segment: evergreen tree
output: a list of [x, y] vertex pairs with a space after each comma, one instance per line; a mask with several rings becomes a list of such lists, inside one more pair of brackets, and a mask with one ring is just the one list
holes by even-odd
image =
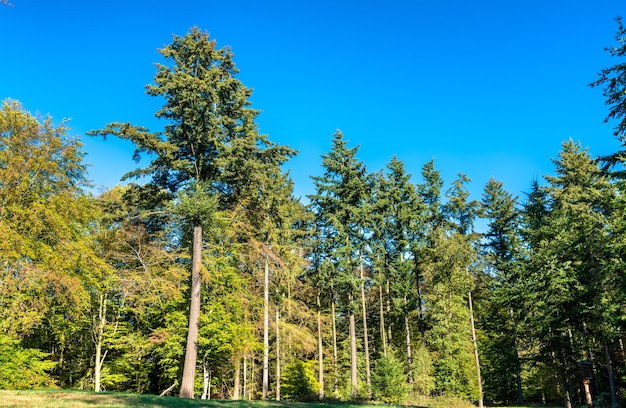
[[394, 156], [387, 166], [388, 173], [386, 177], [383, 191], [385, 208], [381, 213], [385, 215], [383, 223], [385, 232], [384, 241], [386, 245], [386, 263], [388, 267], [387, 278], [390, 289], [389, 294], [396, 317], [401, 324], [404, 335], [404, 346], [408, 378], [408, 382], [412, 384], [414, 379], [413, 370], [413, 357], [410, 321], [410, 316], [421, 302], [421, 290], [416, 285], [420, 281], [418, 263], [415, 258], [418, 254], [412, 252], [415, 248], [412, 244], [415, 237], [415, 232], [420, 226], [423, 207], [419, 201], [415, 187], [410, 181], [410, 175], [406, 173], [403, 163]]
[[522, 317], [514, 299], [514, 289], [518, 283], [517, 278], [519, 265], [522, 260], [521, 215], [517, 207], [517, 199], [505, 190], [502, 182], [490, 178], [485, 186], [482, 197], [481, 216], [488, 221], [487, 230], [483, 235], [481, 247], [486, 266], [486, 273], [481, 277], [487, 290], [483, 300], [484, 315], [481, 321], [485, 338], [485, 354], [488, 370], [485, 374], [485, 382], [486, 392], [495, 400], [523, 403], [521, 368], [519, 353], [519, 344], [518, 323]]
[[131, 141], [136, 145], [135, 158], [139, 158], [142, 153], [148, 153], [152, 161], [147, 167], [128, 173], [124, 178], [148, 176], [150, 180], [146, 189], [166, 193], [165, 198], [172, 200], [178, 197], [177, 212], [186, 219], [193, 234], [192, 244], [190, 311], [183, 377], [180, 392], [181, 397], [192, 398], [197, 357], [198, 325], [200, 309], [203, 227], [213, 219], [216, 210], [238, 200], [243, 193], [239, 178], [233, 176], [235, 168], [243, 171], [242, 178], [251, 174], [259, 162], [281, 164], [293, 154], [291, 150], [271, 143], [265, 137], [258, 134], [254, 121], [258, 111], [251, 109], [248, 99], [252, 92], [234, 77], [238, 71], [233, 61], [231, 49], [225, 48], [218, 49], [207, 34], [194, 27], [186, 36], [174, 36], [173, 42], [159, 51], [170, 64], [158, 64], [153, 84], [147, 86], [147, 94], [164, 98], [164, 105], [156, 114], [157, 118], [167, 120], [163, 133], [150, 133], [147, 129], [126, 123], [111, 123], [101, 130], [91, 131], [90, 135], [103, 136], [114, 135]]
[[349, 326], [350, 358], [350, 374], [351, 395], [354, 399], [357, 394], [357, 348], [355, 318], [357, 307], [356, 299], [360, 285], [360, 278], [355, 274], [360, 261], [358, 250], [361, 246], [362, 234], [362, 226], [361, 210], [366, 194], [365, 166], [356, 158], [357, 148], [348, 148], [347, 143], [340, 132], [336, 132], [333, 138], [330, 152], [322, 156], [323, 160], [322, 165], [325, 169], [324, 176], [313, 178], [316, 190], [316, 194], [310, 196], [312, 206], [328, 231], [327, 239], [331, 240], [330, 261], [335, 269], [337, 276], [336, 283], [344, 297], [344, 313], [348, 314]]

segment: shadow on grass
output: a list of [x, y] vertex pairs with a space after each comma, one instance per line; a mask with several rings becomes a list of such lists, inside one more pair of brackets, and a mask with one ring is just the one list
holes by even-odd
[[[331, 407], [346, 408], [408, 407], [408, 406], [336, 401], [319, 402], [261, 401], [203, 400], [193, 399], [183, 399], [174, 397], [106, 392], [97, 393], [90, 391], [66, 390], [31, 390], [27, 391], [2, 391], [8, 393], [22, 397], [20, 403], [11, 406], [35, 407], [39, 405], [47, 407], [113, 407], [180, 408], [193, 408], [197, 407], [214, 408], [282, 408], [288, 407], [299, 408], [327, 408]], [[411, 408], [427, 408], [425, 407], [411, 406]]]

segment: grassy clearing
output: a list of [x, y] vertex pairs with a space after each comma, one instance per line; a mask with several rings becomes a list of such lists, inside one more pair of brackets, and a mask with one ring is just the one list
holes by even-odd
[[115, 393], [97, 393], [85, 391], [57, 390], [30, 390], [14, 391], [0, 390], [0, 408], [12, 407], [19, 408], [92, 408], [96, 407], [117, 408], [132, 408], [136, 407], [155, 408], [192, 408], [196, 407], [213, 408], [279, 408], [283, 407], [302, 408], [398, 408], [471, 408], [475, 405], [460, 400], [440, 398], [439, 399], [427, 398], [414, 402], [415, 405], [400, 406], [376, 404], [338, 403], [334, 404], [263, 401], [190, 400], [173, 397], [160, 397], [153, 395], [146, 395]]
[[255, 408], [278, 407], [311, 408], [328, 408], [334, 406], [342, 408], [370, 408], [395, 407], [391, 405], [373, 405], [346, 403], [336, 404], [306, 403], [262, 401], [187, 400], [174, 397], [160, 397], [153, 395], [147, 395], [112, 393], [98, 393], [83, 391], [51, 390], [36, 390], [12, 391], [0, 390], [0, 407], [57, 408], [92, 408], [96, 407], [119, 408], [144, 407], [149, 408], [190, 408], [194, 407], [215, 408]]

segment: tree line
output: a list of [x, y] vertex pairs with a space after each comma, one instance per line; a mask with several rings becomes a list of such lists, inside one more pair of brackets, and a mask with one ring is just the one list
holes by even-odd
[[[0, 114], [0, 388], [56, 387], [148, 393], [175, 392], [185, 398], [372, 400], [401, 403], [423, 396], [445, 396], [479, 403], [556, 403], [568, 407], [604, 398], [616, 407], [626, 396], [625, 303], [626, 190], [621, 151], [605, 157], [594, 157], [576, 141], [565, 141], [554, 162], [554, 174], [532, 182], [530, 191], [521, 199], [506, 191], [502, 182], [491, 178], [484, 187], [480, 201], [471, 199], [468, 176], [461, 174], [447, 185], [433, 159], [422, 166], [421, 180], [415, 183], [396, 156], [380, 171], [370, 172], [340, 131], [334, 134], [306, 206], [294, 196], [293, 183], [282, 165], [298, 152], [259, 133], [249, 90], [239, 80], [231, 49], [220, 47], [197, 27], [159, 50], [164, 59], [146, 92], [165, 101], [155, 115], [166, 124], [156, 132], [136, 124], [113, 122], [88, 135], [131, 140], [138, 164], [148, 164], [126, 174], [122, 184], [96, 196], [90, 193], [80, 140], [68, 136], [67, 125], [31, 115], [15, 100], [4, 100]], [[610, 110], [607, 118], [619, 121], [614, 133], [623, 144], [626, 131], [625, 66], [619, 63], [602, 71], [592, 86], [602, 87]], [[626, 30], [618, 18], [617, 46], [606, 49], [617, 58], [624, 57]], [[473, 224], [480, 219], [487, 227], [478, 232]]]

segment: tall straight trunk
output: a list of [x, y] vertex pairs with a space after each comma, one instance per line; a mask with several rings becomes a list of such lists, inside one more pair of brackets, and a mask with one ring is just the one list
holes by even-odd
[[[391, 308], [390, 283], [388, 278], [386, 281], [386, 298], [387, 316], [391, 316]], [[392, 345], [392, 324], [388, 322], [387, 327], [387, 337], [390, 345]]]
[[380, 306], [380, 331], [383, 348], [383, 354], [386, 358], [387, 354], [387, 342], [385, 330], [384, 309], [383, 289], [382, 282], [379, 288]]
[[280, 306], [276, 305], [276, 323], [275, 321], [276, 327], [276, 401], [280, 401], [281, 395], [280, 397], [281, 385], [281, 363], [280, 340], [279, 320], [280, 314], [279, 307]]
[[267, 257], [265, 258], [264, 273], [264, 337], [263, 360], [263, 380], [262, 399], [266, 401], [268, 397], [269, 381], [269, 266]]
[[235, 372], [234, 383], [232, 399], [234, 400], [238, 400], [240, 399], [241, 377], [241, 358], [237, 356], [235, 364]]
[[107, 295], [102, 293], [99, 297], [98, 314], [98, 318], [94, 334], [95, 352], [94, 381], [94, 392], [101, 392], [101, 375], [103, 363], [106, 356], [106, 352], [102, 356], [102, 349], [104, 328], [106, 324]]
[[364, 347], [365, 356], [366, 372], [366, 379], [368, 398], [371, 398], [372, 391], [371, 390], [371, 374], [369, 352], [369, 341], [368, 337], [367, 316], [367, 308], [365, 296], [364, 279], [364, 271], [363, 264], [362, 255], [361, 253], [360, 268], [361, 290], [361, 302], [363, 318], [363, 325]]
[[243, 361], [243, 388], [242, 397], [245, 401], [247, 398], [248, 385], [247, 382], [248, 375], [247, 371], [248, 369], [247, 366], [247, 356], [248, 355], [244, 354]]
[[563, 393], [564, 403], [565, 408], [573, 408], [573, 388], [571, 382], [571, 378], [564, 355], [564, 351], [559, 349], [560, 369], [562, 380]]
[[349, 306], [349, 326], [350, 348], [351, 377], [351, 395], [353, 399], [356, 399], [357, 395], [358, 378], [357, 375], [357, 354], [356, 335], [355, 318], [352, 306], [354, 301], [352, 295], [350, 295]]
[[322, 333], [321, 314], [321, 310], [320, 291], [318, 288], [317, 293], [317, 318], [318, 340], [318, 381], [320, 385], [319, 394], [319, 399], [322, 400], [324, 399], [324, 376], [323, 353]]
[[338, 365], [338, 356], [337, 339], [336, 320], [336, 316], [334, 296], [332, 296], [331, 303], [332, 326], [333, 348], [333, 359], [334, 379], [333, 390], [335, 397], [339, 397], [339, 388]]
[[[414, 379], [413, 374], [411, 341], [409, 320], [408, 313], [405, 309], [404, 317], [405, 331], [406, 343], [407, 357], [408, 379], [408, 384], [413, 384]], [[406, 296], [404, 300], [406, 307]]]
[[516, 380], [518, 399], [518, 404], [523, 406], [524, 402], [522, 385], [521, 366], [521, 361], [519, 355], [519, 349], [517, 329], [517, 324], [515, 320], [513, 311], [511, 308], [510, 313], [512, 321], [513, 319], [514, 334], [514, 354], [516, 369]]
[[612, 363], [611, 355], [609, 349], [607, 341], [605, 339], [604, 344], [604, 348], [606, 364], [607, 371], [610, 389], [611, 399], [611, 408], [619, 408], [619, 404], [617, 398], [616, 387], [613, 370]]
[[423, 345], [426, 346], [426, 340], [425, 331], [426, 333], [425, 324], [425, 319], [423, 307], [422, 281], [419, 265], [417, 263], [417, 259], [419, 259], [416, 253], [414, 253], [415, 265], [414, 271], [416, 282], [417, 299], [418, 321], [418, 329], [420, 333], [421, 340]]
[[252, 364], [251, 371], [251, 381], [252, 383], [249, 389], [249, 395], [248, 400], [252, 400], [256, 389], [256, 367], [255, 369], [256, 363], [256, 356], [252, 356], [254, 357], [251, 360]]
[[473, 308], [473, 301], [471, 291], [468, 291], [468, 300], [469, 306], [472, 337], [475, 359], [477, 373], [477, 377], [479, 398], [479, 408], [483, 408], [483, 396], [482, 381], [480, 364], [475, 327]]
[[201, 397], [202, 400], [210, 399], [210, 372], [208, 366], [208, 361], [205, 359], [203, 359], [203, 393]]
[[201, 289], [201, 273], [202, 251], [202, 226], [198, 224], [193, 226], [192, 263], [190, 306], [188, 330], [182, 381], [179, 396], [182, 398], [194, 398], [194, 382], [197, 358], [198, 326], [198, 322], [200, 313]]
[[[380, 285], [379, 286], [379, 296], [380, 308], [379, 312], [380, 330], [381, 339], [383, 347], [383, 354], [386, 358], [387, 354], [387, 340], [385, 330], [384, 304], [383, 287], [383, 279], [381, 270], [382, 268], [381, 266], [378, 271], [379, 281]], [[377, 255], [377, 262], [380, 267], [380, 255]]]

